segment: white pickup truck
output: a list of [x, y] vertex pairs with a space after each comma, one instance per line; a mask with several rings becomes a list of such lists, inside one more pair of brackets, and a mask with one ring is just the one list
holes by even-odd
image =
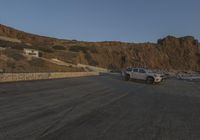
[[163, 79], [161, 74], [159, 74], [155, 73], [150, 70], [142, 68], [127, 68], [125, 72], [123, 72], [124, 79], [127, 81], [131, 79], [141, 80], [145, 80], [147, 83], [151, 84], [156, 83], [160, 83]]

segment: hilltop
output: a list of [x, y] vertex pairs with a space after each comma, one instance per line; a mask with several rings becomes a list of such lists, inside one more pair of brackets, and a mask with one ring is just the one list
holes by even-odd
[[75, 65], [80, 63], [83, 64], [95, 66], [112, 69], [119, 69], [124, 68], [129, 66], [140, 67], [146, 67], [154, 69], [173, 70], [177, 70], [186, 71], [190, 70], [195, 71], [200, 71], [200, 45], [197, 39], [191, 36], [187, 36], [178, 38], [176, 37], [170, 36], [160, 39], [159, 38], [157, 43], [128, 43], [112, 41], [100, 42], [87, 42], [72, 40], [66, 40], [47, 37], [32, 34], [17, 30], [13, 28], [4, 25], [0, 25], [0, 47], [4, 48], [6, 49], [2, 51], [0, 59], [0, 69], [3, 68], [10, 72], [13, 68], [16, 72], [23, 71], [33, 71], [33, 67], [38, 71], [74, 71], [76, 68], [68, 67], [69, 68], [54, 65], [49, 63], [45, 61], [41, 63], [41, 60], [29, 60], [22, 55], [23, 49], [26, 48], [32, 48], [40, 51], [43, 58], [50, 59], [57, 59], [62, 61], [68, 63]]

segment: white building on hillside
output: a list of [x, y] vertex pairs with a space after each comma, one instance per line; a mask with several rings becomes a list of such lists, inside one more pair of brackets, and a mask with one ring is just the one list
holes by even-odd
[[39, 55], [39, 51], [38, 50], [30, 49], [25, 48], [24, 50], [24, 54], [28, 56], [37, 57], [41, 56]]

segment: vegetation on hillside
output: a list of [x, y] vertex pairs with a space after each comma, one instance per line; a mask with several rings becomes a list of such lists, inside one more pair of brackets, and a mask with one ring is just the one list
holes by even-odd
[[[120, 69], [131, 66], [138, 67], [146, 67], [154, 69], [177, 70], [187, 70], [200, 71], [200, 46], [197, 40], [193, 37], [189, 36], [178, 38], [172, 36], [168, 36], [162, 39], [159, 39], [157, 43], [135, 43], [113, 42], [87, 42], [72, 40], [62, 40], [34, 35], [23, 32], [1, 25], [0, 28], [0, 36], [6, 36], [16, 38], [22, 41], [21, 43], [16, 43], [4, 41], [0, 41], [0, 46], [6, 48], [10, 48], [5, 52], [9, 51], [13, 53], [13, 50], [18, 50], [17, 53], [19, 53], [25, 48], [33, 48], [39, 50], [42, 54], [43, 57], [50, 59], [55, 58], [66, 62], [75, 64], [79, 63], [102, 67], [112, 69]], [[16, 61], [20, 60], [20, 56], [15, 53], [13, 54], [5, 53], [6, 56]], [[46, 64], [42, 64], [41, 67]]]

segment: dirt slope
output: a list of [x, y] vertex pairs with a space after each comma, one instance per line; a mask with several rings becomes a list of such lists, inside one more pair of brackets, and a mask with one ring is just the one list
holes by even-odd
[[0, 41], [0, 46], [3, 46], [4, 48], [11, 47], [11, 49], [15, 49], [19, 50], [25, 48], [34, 48], [41, 51], [43, 57], [51, 59], [54, 58], [70, 63], [76, 64], [79, 63], [102, 67], [112, 69], [119, 69], [124, 68], [129, 66], [142, 67], [146, 67], [155, 69], [176, 70], [187, 70], [200, 71], [200, 46], [198, 41], [193, 37], [189, 36], [178, 38], [172, 36], [168, 36], [162, 39], [159, 39], [157, 43], [138, 43], [110, 42], [85, 42], [73, 40], [63, 40], [35, 35], [28, 33], [23, 32], [0, 24], [0, 36], [8, 37], [17, 39], [23, 42], [19, 43], [16, 43], [4, 41]]

